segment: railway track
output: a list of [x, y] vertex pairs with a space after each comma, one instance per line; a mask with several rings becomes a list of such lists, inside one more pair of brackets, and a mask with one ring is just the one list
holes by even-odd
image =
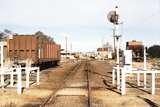
[[[61, 84], [56, 90], [56, 91], [53, 92], [52, 95], [51, 95], [39, 106], [42, 107], [51, 107], [55, 105], [55, 103], [59, 102], [58, 101], [57, 99], [62, 96], [65, 97], [77, 97], [85, 100], [85, 102], [83, 102], [86, 107], [91, 107], [91, 93], [90, 78], [90, 65], [89, 61], [85, 60], [87, 61], [83, 61], [75, 65], [70, 72], [67, 73], [64, 78], [62, 83]], [[85, 88], [84, 89], [86, 93], [86, 95], [80, 94], [75, 94], [77, 95], [72, 94], [66, 95], [56, 95], [56, 93], [60, 90], [64, 89], [66, 86], [65, 82], [70, 81], [74, 81], [73, 77], [75, 76], [76, 79], [77, 76], [75, 75], [80, 75], [75, 73], [79, 73], [77, 72], [82, 72], [79, 74], [84, 74], [84, 79], [85, 79], [84, 81], [86, 82], [85, 85], [86, 83], [85, 87], [74, 87], [72, 88], [73, 90], [77, 89], [81, 89]]]
[[87, 74], [87, 82], [88, 96], [88, 102], [87, 100], [88, 104], [88, 107], [91, 107], [91, 91], [90, 78], [90, 69], [89, 68], [90, 66], [88, 61], [86, 61], [85, 70]]
[[73, 68], [72, 67], [70, 71], [69, 69], [69, 71], [65, 76], [63, 79], [63, 80], [60, 84], [58, 88], [56, 88], [56, 89], [43, 103], [42, 101], [42, 105], [41, 103], [39, 107], [47, 107], [51, 105], [55, 105], [54, 104], [56, 100], [56, 95], [55, 97], [56, 92], [64, 87], [64, 82], [69, 78], [74, 75], [81, 66], [82, 64], [82, 62], [77, 63]]
[[[149, 106], [154, 106], [154, 105], [158, 107], [159, 105], [157, 98], [160, 98], [157, 96], [155, 97], [148, 94], [148, 91], [144, 91], [139, 89], [140, 88], [133, 87], [136, 83], [135, 79], [131, 80], [131, 84], [127, 83], [128, 91], [128, 95], [122, 97], [115, 87], [112, 86], [112, 79], [111, 66], [105, 62], [99, 61], [82, 61], [84, 62], [64, 64], [56, 69], [49, 69], [44, 72], [41, 76], [41, 81], [42, 79], [40, 86], [36, 87], [32, 87], [35, 88], [30, 90], [32, 91], [24, 90], [24, 93], [21, 98], [21, 96], [17, 96], [13, 94], [9, 96], [10, 92], [8, 93], [7, 91], [2, 93], [4, 95], [1, 97], [8, 97], [8, 95], [11, 99], [6, 99], [1, 101], [1, 103], [5, 101], [6, 107], [11, 106], [9, 102], [12, 104], [12, 101], [17, 100], [17, 104], [13, 103], [15, 106], [30, 107], [85, 107], [109, 107], [113, 106], [117, 107], [122, 107], [127, 106], [125, 107], [136, 106], [144, 107]], [[45, 96], [47, 95], [49, 94], [51, 95], [46, 98]], [[31, 102], [31, 98], [33, 99]]]

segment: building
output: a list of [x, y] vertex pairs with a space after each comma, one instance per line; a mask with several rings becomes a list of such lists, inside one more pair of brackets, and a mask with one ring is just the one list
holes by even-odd
[[98, 56], [97, 54], [97, 59], [102, 59], [100, 60], [108, 59], [112, 59], [112, 51], [109, 50], [109, 48], [98, 48], [97, 51]]

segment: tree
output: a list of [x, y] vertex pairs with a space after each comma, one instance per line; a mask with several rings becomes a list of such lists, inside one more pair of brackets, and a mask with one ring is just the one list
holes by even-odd
[[39, 48], [42, 48], [44, 46], [42, 45], [48, 42], [50, 42], [55, 43], [53, 39], [50, 37], [46, 35], [42, 32], [41, 31], [37, 31], [35, 34], [35, 35], [38, 39], [39, 44]]
[[4, 28], [4, 33], [11, 34], [13, 33], [11, 30], [5, 29]]
[[160, 58], [160, 45], [154, 45], [150, 47], [149, 47], [147, 51], [147, 52], [149, 56], [149, 57], [154, 58]]
[[3, 32], [0, 31], [0, 41], [5, 41], [8, 37], [9, 35], [13, 35], [17, 33], [14, 33], [10, 30], [6, 29], [5, 28]]
[[39, 31], [35, 33], [35, 36], [39, 38], [39, 40], [47, 41], [51, 42], [55, 43], [54, 42], [53, 38], [49, 36], [44, 34], [43, 32]]
[[0, 41], [3, 41], [5, 36], [6, 35], [2, 32], [0, 32]]

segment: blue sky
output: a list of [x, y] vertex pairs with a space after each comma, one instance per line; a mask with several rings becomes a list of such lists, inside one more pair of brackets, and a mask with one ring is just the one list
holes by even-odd
[[71, 43], [74, 51], [93, 51], [102, 44], [101, 42], [103, 38], [105, 43], [107, 41], [112, 43], [112, 28], [113, 28], [112, 24], [107, 21], [106, 17], [108, 12], [114, 9], [115, 4], [119, 4], [119, 9], [121, 20], [123, 23], [120, 30], [122, 34], [121, 47], [124, 47], [126, 41], [135, 39], [137, 40], [141, 40], [149, 46], [155, 44], [160, 44], [159, 40], [160, 38], [159, 34], [160, 34], [160, 1], [158, 0], [0, 0], [0, 31], [6, 28], [12, 30], [13, 32], [27, 34], [32, 34], [39, 30], [43, 31], [44, 33], [54, 37], [56, 42], [62, 45], [62, 48], [64, 48], [65, 40], [65, 36], [69, 37], [68, 38], [68, 49]]

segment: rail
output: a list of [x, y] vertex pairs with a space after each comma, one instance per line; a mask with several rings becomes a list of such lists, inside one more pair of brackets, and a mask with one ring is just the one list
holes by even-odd
[[88, 93], [88, 100], [87, 98], [88, 102], [87, 100], [88, 104], [88, 107], [91, 107], [91, 91], [90, 78], [90, 68], [89, 70], [90, 65], [88, 61], [87, 60], [85, 66], [85, 70], [87, 73], [87, 87], [88, 91], [87, 89]]
[[82, 64], [82, 62], [77, 63], [70, 71], [69, 69], [69, 71], [65, 76], [63, 79], [63, 80], [58, 88], [45, 100], [40, 106], [40, 107], [44, 107], [51, 104], [51, 105], [55, 105], [54, 104], [56, 101], [56, 95], [55, 97], [56, 92], [64, 87], [64, 82], [76, 73]]

